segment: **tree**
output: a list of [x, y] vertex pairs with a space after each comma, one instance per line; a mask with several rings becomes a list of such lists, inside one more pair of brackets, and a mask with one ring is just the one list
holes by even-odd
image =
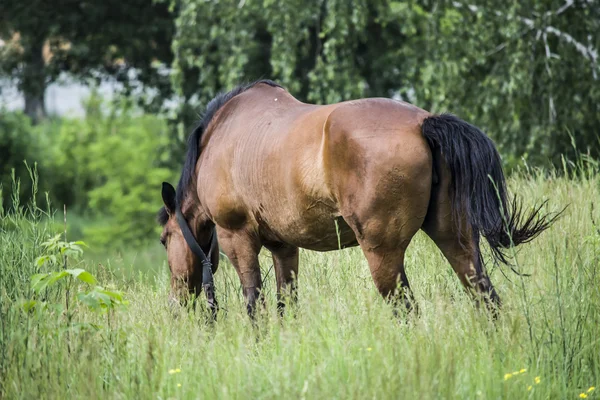
[[[174, 60], [174, 85], [184, 99], [203, 104], [219, 91], [230, 88], [244, 80], [253, 80], [262, 77], [273, 77], [303, 99], [318, 102], [325, 102], [360, 96], [374, 91], [368, 80], [380, 72], [381, 64], [371, 64], [367, 58], [380, 52], [380, 59], [393, 50], [392, 46], [402, 42], [398, 21], [393, 22], [386, 18], [391, 30], [383, 32], [377, 20], [387, 12], [387, 1], [347, 0], [322, 0], [248, 1], [230, 0], [215, 2], [201, 2], [194, 0], [178, 0], [172, 4], [177, 6], [176, 31], [173, 43]], [[385, 79], [380, 76], [373, 81], [378, 90], [387, 91], [388, 87], [379, 87]], [[394, 33], [399, 33], [397, 37], [390, 37]]]
[[171, 91], [168, 77], [156, 65], [160, 63], [168, 65], [172, 59], [170, 47], [173, 28], [173, 22], [166, 4], [156, 4], [151, 0], [132, 0], [128, 1], [108, 0], [101, 1], [63, 0], [50, 2], [42, 0], [18, 1], [2, 0], [0, 4], [0, 37], [7, 43], [0, 50], [0, 71], [16, 79], [25, 99], [25, 112], [35, 121], [45, 116], [44, 93], [48, 84], [57, 78], [60, 72], [65, 71], [80, 79], [97, 78], [109, 75], [124, 83], [125, 91], [130, 91], [141, 84], [158, 89], [163, 98]]
[[219, 91], [229, 89], [241, 82], [267, 77], [277, 80], [302, 100], [325, 103], [368, 96], [400, 97], [426, 109], [453, 112], [483, 128], [499, 143], [509, 163], [513, 164], [523, 156], [535, 163], [544, 163], [571, 148], [571, 132], [580, 151], [589, 149], [594, 156], [600, 156], [600, 148], [596, 136], [600, 122], [600, 94], [597, 50], [600, 46], [600, 9], [591, 0], [526, 0], [501, 6], [493, 0], [422, 0], [418, 1], [366, 0], [226, 0], [217, 1], [176, 0], [172, 5], [176, 11], [176, 29], [173, 42], [174, 87], [184, 100], [187, 115], [192, 116]]
[[572, 142], [579, 151], [589, 151], [595, 157], [599, 157], [598, 128], [600, 121], [600, 73], [597, 50], [600, 46], [600, 8], [592, 1], [564, 0], [531, 0], [507, 3], [502, 7], [497, 7], [498, 3], [490, 0], [439, 1], [430, 11], [430, 22], [419, 41], [422, 52], [423, 67], [415, 76], [415, 96], [420, 102], [437, 111], [452, 111], [480, 126], [492, 135], [511, 165], [523, 157], [533, 164], [544, 164], [549, 160], [558, 163], [562, 154], [575, 157]]

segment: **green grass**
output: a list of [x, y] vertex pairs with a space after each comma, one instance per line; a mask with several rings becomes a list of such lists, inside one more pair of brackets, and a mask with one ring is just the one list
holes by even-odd
[[[191, 398], [276, 399], [364, 398], [551, 399], [576, 399], [591, 386], [600, 386], [600, 225], [600, 210], [593, 205], [600, 195], [600, 175], [588, 171], [570, 179], [538, 175], [512, 179], [509, 186], [530, 204], [536, 199], [549, 199], [549, 210], [570, 204], [563, 217], [537, 240], [518, 249], [515, 260], [518, 270], [532, 275], [522, 278], [505, 269], [491, 268], [491, 277], [504, 303], [499, 319], [492, 323], [483, 311], [476, 308], [433, 243], [421, 233], [414, 240], [407, 253], [407, 273], [419, 305], [420, 315], [394, 318], [391, 307], [382, 300], [373, 285], [365, 259], [358, 248], [329, 253], [301, 252], [298, 305], [294, 316], [288, 312], [282, 321], [276, 316], [274, 276], [268, 252], [261, 255], [268, 309], [255, 329], [246, 315], [238, 279], [230, 264], [222, 264], [215, 278], [222, 311], [215, 325], [207, 325], [202, 309], [173, 315], [166, 303], [169, 276], [163, 252], [157, 243], [141, 251], [129, 251], [117, 254], [95, 252], [76, 265], [94, 273], [104, 287], [120, 289], [129, 301], [129, 307], [108, 313], [94, 313], [76, 302], [73, 295], [85, 285], [70, 287], [71, 328], [63, 306], [24, 312], [19, 304], [33, 297], [27, 282], [36, 271], [32, 261], [42, 252], [40, 243], [55, 232], [29, 215], [2, 217], [0, 243], [0, 398]], [[45, 293], [48, 303], [64, 304], [66, 295], [64, 286]], [[523, 369], [527, 371], [505, 380], [505, 374]], [[85, 323], [98, 324], [97, 329], [85, 329]], [[600, 398], [598, 389], [587, 398]]]

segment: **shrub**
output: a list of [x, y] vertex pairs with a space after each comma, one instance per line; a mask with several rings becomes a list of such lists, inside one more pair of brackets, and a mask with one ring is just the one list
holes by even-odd
[[3, 187], [4, 205], [9, 206], [13, 168], [16, 179], [22, 182], [18, 190], [19, 197], [26, 201], [31, 197], [31, 180], [24, 159], [32, 166], [36, 162], [42, 185], [37, 200], [42, 201], [47, 191], [54, 205], [61, 210], [64, 203], [72, 216], [68, 220], [78, 222], [85, 221], [84, 226], [75, 226], [75, 230], [80, 234], [94, 247], [136, 245], [145, 240], [157, 229], [153, 216], [162, 203], [159, 192], [162, 180], [173, 180], [174, 174], [169, 168], [169, 146], [171, 142], [167, 123], [160, 117], [138, 113], [127, 99], [108, 106], [95, 94], [86, 103], [86, 118], [57, 118], [32, 127], [27, 117], [19, 113], [5, 113], [0, 115], [0, 181]]
[[159, 189], [162, 181], [173, 179], [173, 173], [165, 167], [167, 154], [162, 151], [169, 143], [169, 131], [164, 119], [150, 115], [137, 115], [128, 102], [123, 101], [111, 107], [107, 116], [100, 111], [103, 103], [93, 96], [87, 104], [87, 117], [83, 120], [63, 120], [54, 146], [55, 160], [52, 168], [56, 174], [53, 186], [61, 195], [63, 201], [73, 206], [76, 212], [99, 221], [83, 229], [87, 241], [94, 245], [135, 245], [146, 239], [156, 228], [154, 214], [161, 204]]
[[8, 206], [12, 205], [10, 198], [10, 190], [12, 179], [12, 170], [15, 170], [14, 177], [22, 183], [18, 189], [18, 196], [24, 198], [31, 193], [31, 181], [28, 176], [28, 172], [24, 160], [31, 160], [36, 152], [36, 147], [31, 132], [31, 125], [28, 117], [21, 113], [0, 111], [0, 186], [4, 188], [0, 200]]

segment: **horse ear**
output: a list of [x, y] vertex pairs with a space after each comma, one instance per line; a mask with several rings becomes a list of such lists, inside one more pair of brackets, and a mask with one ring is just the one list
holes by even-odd
[[167, 182], [162, 182], [162, 197], [165, 207], [169, 214], [174, 214], [176, 210], [176, 193], [174, 188], [171, 184]]

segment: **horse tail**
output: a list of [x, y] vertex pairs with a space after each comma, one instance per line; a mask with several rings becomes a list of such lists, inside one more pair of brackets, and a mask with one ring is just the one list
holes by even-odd
[[460, 225], [465, 220], [470, 226], [475, 239], [484, 236], [489, 244], [495, 259], [503, 263], [507, 263], [505, 249], [531, 241], [552, 224], [558, 215], [552, 217], [542, 214], [541, 210], [545, 203], [540, 204], [529, 211], [523, 209], [522, 203], [516, 198], [508, 199], [505, 176], [502, 169], [500, 156], [491, 139], [476, 127], [449, 113], [427, 117], [422, 124], [422, 133], [432, 150], [434, 156], [441, 154], [449, 169], [452, 179], [451, 187], [452, 217], [458, 232], [463, 232]]

